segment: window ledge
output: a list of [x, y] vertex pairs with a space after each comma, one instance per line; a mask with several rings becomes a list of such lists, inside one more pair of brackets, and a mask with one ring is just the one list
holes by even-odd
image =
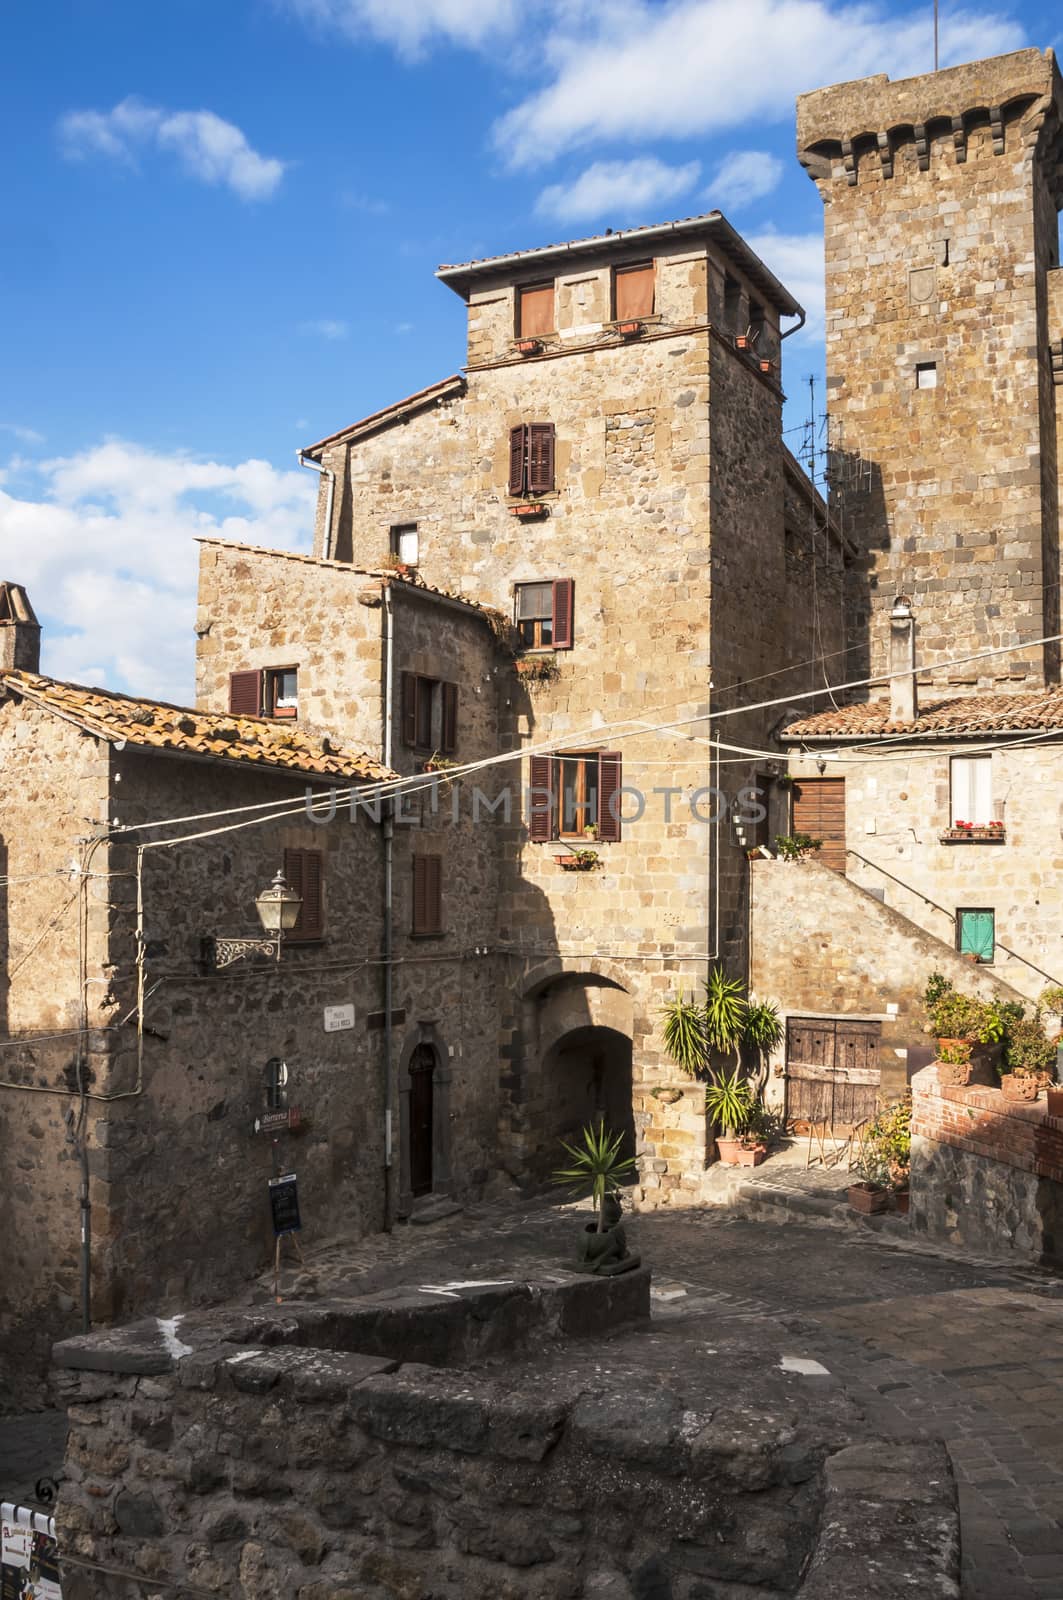
[[940, 833], [939, 840], [943, 844], [1004, 844], [1006, 840], [1006, 830], [1002, 828], [976, 828], [966, 829], [950, 828]]
[[410, 932], [409, 937], [412, 940], [422, 941], [427, 940], [442, 940], [446, 938], [448, 930], [439, 930], [431, 932]]

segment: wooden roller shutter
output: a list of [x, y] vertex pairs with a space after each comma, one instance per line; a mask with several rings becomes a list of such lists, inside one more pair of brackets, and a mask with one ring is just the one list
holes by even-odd
[[621, 755], [617, 752], [603, 752], [599, 757], [599, 802], [598, 833], [601, 840], [609, 842], [619, 842], [621, 837], [620, 795], [622, 784]]
[[437, 934], [443, 932], [442, 921], [441, 885], [442, 857], [438, 855], [418, 855], [413, 857], [413, 897], [411, 931], [414, 936]]
[[793, 833], [804, 833], [823, 841], [822, 849], [815, 856], [828, 868], [845, 873], [846, 859], [845, 779], [821, 778], [804, 780], [794, 786]]
[[554, 836], [553, 797], [553, 760], [549, 757], [533, 756], [530, 762], [529, 811], [527, 819], [530, 839], [534, 842], [546, 842]]
[[263, 696], [263, 674], [261, 670], [247, 670], [230, 674], [229, 687], [229, 712], [241, 716], [258, 716], [262, 714]]
[[620, 321], [641, 319], [652, 315], [654, 308], [655, 267], [653, 263], [644, 263], [615, 271], [615, 320]]
[[285, 849], [284, 854], [284, 873], [287, 883], [302, 897], [302, 905], [294, 929], [284, 937], [289, 941], [306, 941], [320, 939], [324, 934], [323, 859], [321, 851], [304, 849]]
[[442, 696], [442, 710], [441, 753], [445, 755], [452, 755], [457, 747], [458, 685], [445, 681], [441, 686]]
[[519, 425], [510, 429], [508, 492], [512, 495], [519, 495], [525, 492], [527, 449], [527, 425]]
[[553, 423], [543, 424], [531, 424], [528, 428], [528, 453], [527, 488], [530, 493], [547, 493], [555, 488], [555, 429]]
[[555, 322], [554, 283], [550, 283], [519, 290], [519, 318], [518, 336], [525, 338], [539, 337], [553, 332]]
[[571, 649], [573, 641], [573, 611], [574, 581], [569, 578], [553, 582], [552, 607], [553, 621], [552, 644], [555, 649]]

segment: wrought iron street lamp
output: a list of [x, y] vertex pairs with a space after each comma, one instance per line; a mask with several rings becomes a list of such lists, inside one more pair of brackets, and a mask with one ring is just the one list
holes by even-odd
[[291, 931], [297, 922], [302, 905], [302, 897], [286, 883], [282, 870], [278, 870], [271, 884], [256, 897], [255, 903], [259, 918], [267, 937], [261, 939], [216, 937], [213, 942], [213, 964], [216, 969], [221, 969], [241, 960], [257, 955], [279, 961], [284, 934]]

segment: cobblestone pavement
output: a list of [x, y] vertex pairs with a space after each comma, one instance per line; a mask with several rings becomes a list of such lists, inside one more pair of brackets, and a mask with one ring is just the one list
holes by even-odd
[[[709, 1207], [635, 1215], [627, 1220], [629, 1243], [654, 1270], [654, 1316], [676, 1336], [689, 1320], [691, 1338], [674, 1342], [683, 1360], [704, 1359], [706, 1330], [713, 1327], [775, 1364], [785, 1355], [819, 1362], [830, 1376], [810, 1379], [804, 1393], [810, 1406], [822, 1404], [832, 1386], [843, 1388], [863, 1412], [870, 1432], [893, 1437], [939, 1436], [947, 1441], [959, 1487], [962, 1523], [964, 1600], [1063, 1600], [1063, 1282], [1030, 1269], [973, 1259], [884, 1233]], [[426, 1227], [410, 1226], [352, 1245], [335, 1241], [315, 1247], [304, 1238], [305, 1265], [285, 1266], [281, 1288], [286, 1298], [355, 1295], [392, 1288], [546, 1275], [572, 1258], [578, 1208], [515, 1201], [476, 1207]], [[20, 1482], [53, 1465], [55, 1421], [46, 1460], [21, 1438]], [[0, 1424], [0, 1493], [11, 1485], [5, 1434]], [[272, 1280], [266, 1276], [241, 1299], [261, 1302], [272, 1299]]]

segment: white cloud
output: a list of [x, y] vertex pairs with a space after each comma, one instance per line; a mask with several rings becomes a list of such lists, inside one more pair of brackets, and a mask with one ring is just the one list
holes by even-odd
[[44, 442], [44, 435], [32, 428], [17, 423], [0, 422], [0, 432], [9, 434], [23, 444], [39, 444]]
[[[693, 0], [628, 0], [619, 8], [578, 9], [576, 26], [561, 19], [549, 49], [553, 81], [502, 117], [495, 127], [496, 146], [512, 166], [537, 166], [562, 151], [605, 139], [626, 141], [697, 136], [754, 120], [775, 123], [792, 118], [795, 95], [821, 86], [885, 71], [893, 78], [928, 71], [933, 59], [931, 9], [926, 5], [900, 13], [865, 4], [830, 3], [821, 0]], [[1025, 42], [1024, 29], [1007, 17], [983, 11], [956, 9], [941, 16], [941, 51], [943, 65], [1012, 50]]]
[[350, 332], [348, 323], [341, 320], [324, 318], [304, 322], [299, 325], [299, 331], [305, 334], [314, 334], [330, 341], [334, 341], [346, 339]]
[[279, 548], [309, 548], [317, 480], [302, 471], [279, 471], [267, 462], [250, 459], [234, 466], [148, 450], [129, 442], [113, 440], [75, 455], [17, 466], [20, 493], [15, 493], [15, 473], [8, 473], [0, 493], [0, 548], [3, 552], [3, 578], [24, 583], [44, 626], [42, 670], [54, 676], [95, 683], [186, 704], [192, 696], [197, 548], [193, 541], [196, 534]]
[[736, 151], [729, 154], [717, 169], [706, 192], [706, 200], [716, 208], [736, 211], [765, 197], [777, 187], [784, 174], [784, 163], [777, 157], [765, 151]]
[[536, 212], [562, 222], [601, 217], [611, 212], [618, 218], [626, 219], [671, 201], [694, 186], [701, 172], [697, 160], [674, 168], [651, 156], [625, 161], [596, 161], [570, 182], [551, 185], [542, 191], [536, 204]]
[[76, 111], [61, 117], [58, 127], [63, 151], [71, 160], [101, 155], [136, 169], [140, 151], [153, 147], [173, 153], [189, 175], [206, 184], [226, 186], [245, 200], [269, 198], [284, 176], [285, 162], [258, 154], [238, 127], [207, 110], [170, 112], [130, 96], [108, 112]]
[[430, 47], [441, 43], [477, 49], [490, 39], [513, 31], [518, 19], [536, 6], [519, 7], [515, 0], [286, 0], [287, 7], [305, 21], [322, 29], [338, 29], [357, 40], [369, 36], [394, 47], [401, 56], [418, 58]]
[[825, 322], [824, 299], [824, 246], [822, 233], [784, 234], [771, 228], [745, 237], [751, 249], [762, 258], [768, 268], [795, 297], [806, 310], [807, 322], [801, 337], [810, 341], [823, 339]]

